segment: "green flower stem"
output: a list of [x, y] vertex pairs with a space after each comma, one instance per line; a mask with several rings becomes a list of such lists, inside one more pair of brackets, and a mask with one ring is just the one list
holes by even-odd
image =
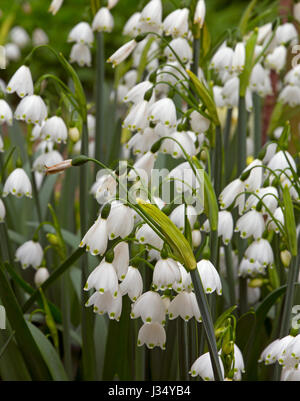
[[[94, 336], [93, 337], [94, 320], [93, 311], [85, 306], [90, 294], [84, 291], [83, 290], [89, 275], [88, 260], [86, 252], [81, 259], [81, 286], [82, 290], [81, 297], [81, 323], [82, 345], [83, 380], [96, 380], [96, 366]], [[88, 165], [83, 165], [80, 170], [80, 222], [81, 238], [85, 235], [88, 229], [88, 181]], [[87, 121], [83, 121], [83, 126], [82, 135], [81, 154], [88, 156], [88, 132]]]
[[188, 349], [189, 347], [187, 335], [187, 326], [186, 322], [181, 319], [178, 319], [177, 323], [178, 333], [178, 346], [179, 368], [179, 377], [181, 381], [187, 381], [188, 379], [188, 373], [189, 369], [188, 364]]
[[[105, 67], [104, 40], [103, 33], [98, 31], [97, 36], [97, 49], [96, 82], [96, 125], [95, 148], [95, 159], [105, 161], [103, 137], [104, 139], [104, 118], [105, 120], [104, 111], [104, 91], [105, 71]], [[96, 168], [95, 171], [96, 174]]]
[[223, 381], [223, 377], [220, 365], [215, 335], [214, 331], [214, 327], [206, 296], [202, 284], [197, 269], [191, 271], [191, 276], [194, 288], [195, 293], [199, 307], [202, 318], [203, 324], [206, 334], [208, 346], [209, 351], [214, 375], [216, 381]]
[[226, 121], [224, 129], [224, 146], [226, 154], [229, 149], [230, 142], [230, 138], [232, 119], [233, 109], [231, 108], [230, 107], [227, 111]]
[[221, 128], [220, 126], [216, 126], [216, 138], [215, 136], [216, 144], [214, 158], [214, 186], [217, 198], [220, 195], [222, 187], [222, 180], [223, 176], [224, 164], [223, 141], [223, 137], [222, 133]]
[[229, 287], [229, 292], [230, 302], [231, 306], [236, 305], [235, 285], [234, 270], [232, 255], [232, 247], [230, 242], [228, 245], [224, 247], [225, 251], [226, 267], [227, 276], [227, 280]]
[[257, 157], [261, 149], [262, 145], [262, 102], [260, 96], [256, 93], [254, 93], [253, 96], [254, 116], [254, 153], [255, 157]]
[[198, 76], [198, 71], [200, 55], [200, 39], [194, 38], [193, 43], [193, 63], [191, 69], [192, 72], [197, 76]]
[[244, 97], [240, 97], [239, 102], [239, 111], [238, 124], [237, 137], [238, 135], [237, 142], [237, 163], [238, 161], [237, 170], [237, 174], [240, 175], [245, 168], [246, 166], [246, 149], [247, 127], [247, 113], [245, 99]]

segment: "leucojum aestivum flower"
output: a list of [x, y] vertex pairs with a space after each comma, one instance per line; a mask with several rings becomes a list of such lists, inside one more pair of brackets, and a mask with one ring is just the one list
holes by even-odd
[[[292, 122], [300, 107], [300, 67], [288, 65], [290, 48], [298, 45], [299, 6], [295, 5], [293, 21], [283, 22], [270, 10], [259, 19], [254, 1], [246, 11], [238, 28], [231, 29], [217, 42], [211, 33], [205, 0], [175, 1], [167, 8], [162, 0], [144, 1], [122, 28], [121, 46], [108, 56], [107, 38], [116, 32], [115, 18], [123, 1], [92, 1], [84, 19], [75, 21], [65, 40], [70, 46], [69, 57], [64, 56], [43, 30], [35, 30], [32, 41], [23, 27], [13, 26], [7, 46], [7, 57], [12, 65], [23, 56], [24, 49], [32, 49], [6, 82], [0, 80], [1, 168], [0, 230], [1, 240], [0, 299], [19, 348], [29, 355], [25, 362], [33, 379], [98, 379], [97, 369], [101, 370], [103, 379], [138, 380], [190, 380], [195, 377], [202, 381], [281, 380], [300, 380], [299, 327], [291, 324], [292, 308], [296, 304], [299, 279], [299, 244], [300, 202], [299, 156], [293, 145], [299, 150], [299, 131]], [[36, 341], [39, 335], [44, 337], [60, 368], [60, 377], [48, 371]], [[38, 76], [34, 66], [40, 52], [49, 53], [62, 72], [58, 75], [45, 67]], [[54, 19], [68, 7], [67, 2], [52, 0], [49, 11]], [[77, 74], [78, 67], [93, 75], [94, 93], [85, 84], [84, 74]], [[18, 233], [17, 209], [27, 206], [19, 221], [27, 228]], [[267, 100], [273, 97], [275, 105], [271, 116], [265, 116]], [[21, 127], [18, 132], [23, 142], [9, 139], [16, 126]], [[261, 362], [271, 367], [261, 374]], [[0, 358], [0, 377], [4, 376]], [[80, 356], [73, 350], [80, 346]], [[261, 126], [267, 118], [268, 128]]]

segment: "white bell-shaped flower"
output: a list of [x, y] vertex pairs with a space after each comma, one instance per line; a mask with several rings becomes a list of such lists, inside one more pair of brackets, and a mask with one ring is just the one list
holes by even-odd
[[281, 92], [279, 96], [279, 99], [282, 103], [287, 104], [291, 107], [293, 108], [299, 105], [300, 105], [300, 88], [296, 86], [291, 85], [287, 85]]
[[173, 285], [173, 289], [178, 293], [182, 292], [183, 290], [189, 292], [190, 292], [193, 290], [193, 286], [191, 276], [183, 266], [178, 262], [178, 266], [181, 274], [181, 278], [180, 281], [174, 283]]
[[265, 270], [265, 266], [263, 266], [260, 262], [252, 260], [246, 259], [248, 258], [243, 258], [239, 266], [239, 276], [242, 277], [249, 277], [247, 276], [253, 277], [260, 274], [264, 274]]
[[211, 66], [216, 72], [225, 71], [230, 71], [232, 68], [232, 64], [234, 52], [232, 48], [225, 46], [221, 46], [217, 51], [213, 57], [211, 61]]
[[262, 167], [263, 165], [261, 161], [257, 159], [256, 159], [244, 170], [242, 174], [243, 174], [250, 171], [250, 175], [249, 176], [244, 182], [245, 187], [247, 191], [251, 191], [253, 192], [260, 188], [262, 184], [263, 171]]
[[20, 120], [26, 121], [27, 124], [37, 124], [41, 125], [46, 118], [48, 113], [47, 108], [43, 100], [40, 96], [36, 95], [28, 95], [22, 99], [17, 108], [15, 112], [15, 119]]
[[172, 212], [170, 216], [171, 221], [179, 228], [179, 230], [183, 232], [185, 228], [185, 215], [186, 215], [191, 227], [193, 227], [196, 222], [197, 218], [197, 212], [196, 210], [193, 206], [182, 204], [178, 206], [172, 211]]
[[20, 262], [21, 264], [23, 269], [25, 269], [31, 266], [35, 268], [37, 268], [41, 265], [43, 257], [43, 250], [41, 246], [38, 242], [30, 240], [26, 242], [17, 249], [15, 255], [16, 260]]
[[266, 225], [268, 229], [269, 230], [273, 230], [277, 233], [281, 232], [278, 226], [275, 222], [274, 219], [276, 220], [280, 227], [284, 226], [285, 222], [284, 214], [282, 208], [280, 207], [275, 210], [275, 211], [272, 218], [268, 214], [268, 219]]
[[52, 2], [51, 3], [48, 11], [54, 15], [58, 12], [62, 5], [64, 0], [52, 0]]
[[34, 278], [34, 282], [36, 286], [36, 287], [40, 287], [50, 276], [50, 274], [47, 268], [43, 267], [39, 267], [41, 268], [38, 268], [35, 274]]
[[62, 118], [57, 116], [53, 116], [45, 121], [41, 131], [41, 135], [45, 140], [49, 140], [57, 143], [66, 142], [68, 135], [68, 131], [65, 123]]
[[72, 47], [70, 55], [70, 62], [72, 63], [77, 62], [77, 64], [81, 67], [86, 66], [90, 67], [92, 58], [91, 53], [89, 46], [86, 45], [81, 43], [77, 43], [72, 46]]
[[221, 209], [225, 209], [232, 205], [234, 201], [234, 207], [237, 206], [239, 207], [239, 212], [241, 213], [244, 207], [245, 199], [245, 194], [241, 194], [245, 191], [245, 187], [243, 182], [239, 179], [236, 179], [229, 184], [225, 187], [225, 188], [221, 193], [219, 199]]
[[126, 237], [132, 232], [134, 225], [134, 220], [133, 213], [132, 209], [125, 205], [119, 201], [113, 201], [111, 205], [111, 210], [107, 220], [107, 229], [108, 235], [110, 239], [114, 239], [120, 237], [124, 239]]
[[242, 373], [246, 372], [245, 371], [245, 368], [244, 359], [241, 351], [237, 345], [235, 343], [234, 346], [234, 380], [236, 381], [240, 381], [242, 378]]
[[101, 293], [109, 292], [113, 298], [117, 298], [119, 288], [118, 283], [118, 279], [116, 271], [112, 263], [109, 263], [103, 260], [93, 271], [89, 276], [86, 284], [84, 288], [85, 291], [88, 291], [93, 288]]
[[120, 242], [114, 249], [114, 256], [113, 265], [117, 273], [118, 279], [120, 280], [124, 280], [127, 274], [129, 265], [129, 248], [128, 243], [124, 242]]
[[163, 350], [165, 350], [166, 340], [166, 333], [164, 327], [160, 324], [156, 322], [155, 322], [148, 324], [144, 324], [140, 329], [138, 335], [138, 346], [141, 346], [145, 344], [149, 349], [153, 349], [155, 347], [159, 347]]
[[137, 46], [137, 42], [135, 40], [131, 40], [116, 51], [107, 61], [108, 63], [112, 63], [113, 67], [115, 67], [125, 60], [126, 58], [130, 56], [130, 55], [136, 47]]
[[265, 61], [265, 65], [266, 67], [274, 70], [278, 73], [282, 71], [284, 68], [286, 64], [287, 56], [287, 50], [285, 46], [281, 45], [280, 45], [273, 50], [273, 52], [267, 55]]
[[30, 42], [30, 38], [28, 34], [24, 28], [20, 26], [14, 26], [10, 32], [10, 36], [13, 43], [14, 43], [21, 49], [27, 46]]
[[295, 161], [291, 155], [286, 151], [279, 151], [279, 152], [275, 154], [268, 164], [267, 167], [275, 172], [275, 173], [280, 174], [281, 172], [280, 170], [284, 171], [288, 176], [292, 176], [291, 166], [294, 171], [297, 171], [297, 169]]
[[245, 256], [249, 259], [251, 263], [257, 262], [264, 266], [272, 265], [274, 262], [274, 256], [272, 248], [270, 244], [267, 240], [263, 239], [259, 239], [250, 244], [248, 248], [247, 248], [245, 252]]
[[136, 237], [138, 241], [142, 244], [148, 245], [147, 244], [159, 249], [162, 249], [163, 245], [163, 241], [153, 230], [149, 225], [145, 224], [144, 224], [137, 230], [136, 235]]
[[200, 247], [202, 238], [200, 230], [196, 230], [196, 229], [192, 231], [192, 243], [194, 248]]
[[52, 166], [54, 166], [62, 162], [63, 158], [61, 154], [57, 151], [53, 150], [48, 152], [44, 153], [37, 157], [33, 164], [33, 170], [37, 172], [44, 173], [45, 173], [46, 169]]
[[194, 133], [190, 131], [186, 132], [177, 132], [177, 131], [169, 135], [177, 141], [178, 142], [176, 142], [172, 140], [165, 140], [162, 145], [162, 149], [164, 149], [164, 145], [169, 141], [170, 141], [170, 148], [168, 152], [168, 150], [164, 153], [170, 153], [172, 157], [177, 159], [180, 158], [185, 158], [186, 160], [186, 155], [184, 154], [183, 149], [185, 150], [185, 153], [192, 157], [196, 155], [197, 151], [195, 145], [196, 137]]
[[[283, 368], [282, 371], [280, 380], [283, 381], [292, 381], [299, 382], [300, 380], [300, 364], [299, 366], [298, 364], [296, 368]], [[299, 3], [295, 4], [298, 5]]]
[[189, 30], [189, 10], [188, 8], [184, 8], [182, 9], [178, 9], [174, 11], [167, 16], [163, 22], [163, 31], [164, 29], [166, 35], [170, 35], [173, 37], [187, 37]]
[[44, 30], [40, 28], [36, 28], [33, 32], [32, 37], [33, 45], [36, 46], [40, 46], [45, 45], [49, 43], [49, 39], [48, 36]]
[[160, 122], [169, 127], [175, 127], [177, 122], [176, 109], [174, 102], [169, 98], [164, 98], [154, 103], [150, 109], [148, 119], [152, 122], [156, 123]]
[[255, 210], [251, 210], [239, 218], [236, 224], [235, 232], [240, 232], [241, 237], [245, 239], [250, 237], [253, 236], [255, 240], [259, 240], [262, 236], [265, 229], [265, 222], [262, 214], [259, 212]]
[[130, 266], [129, 265], [127, 273], [124, 279], [120, 285], [120, 289], [122, 296], [126, 294], [130, 297], [130, 299], [134, 302], [140, 297], [143, 291], [143, 280], [141, 274], [137, 268]]
[[116, 193], [117, 186], [117, 182], [113, 176], [109, 174], [104, 174], [106, 175], [101, 175], [97, 180], [92, 189], [91, 192], [95, 194], [96, 199], [99, 204], [104, 204], [111, 199], [115, 197]]
[[187, 64], [185, 63], [189, 63], [192, 61], [193, 55], [192, 50], [187, 40], [183, 38], [179, 37], [172, 40], [169, 44], [169, 46], [166, 46], [164, 51], [164, 55], [168, 58], [168, 61], [174, 62], [178, 59], [175, 56], [174, 51], [180, 59], [182, 63]]
[[232, 215], [230, 212], [226, 211], [221, 211], [220, 213], [219, 211], [218, 228], [218, 236], [223, 238], [222, 239], [224, 244], [227, 245], [231, 241], [233, 234], [233, 220]]
[[142, 180], [146, 180], [150, 178], [152, 170], [154, 167], [155, 161], [157, 156], [150, 151], [140, 157], [134, 164], [133, 169], [129, 172], [128, 176], [130, 180], [133, 180], [136, 179], [139, 175]]
[[161, 0], [151, 0], [144, 8], [141, 13], [140, 18], [140, 27], [143, 26], [142, 31], [145, 32], [158, 29], [159, 29], [162, 23], [162, 5]]
[[142, 101], [132, 106], [128, 114], [123, 123], [123, 128], [127, 128], [132, 131], [142, 131], [148, 126], [147, 115], [149, 112], [149, 102], [145, 100]]
[[12, 43], [8, 43], [4, 46], [5, 48], [5, 52], [6, 60], [9, 61], [14, 61], [14, 62], [18, 61], [21, 57], [21, 52], [19, 48], [16, 44]]
[[298, 33], [293, 23], [285, 23], [277, 27], [276, 31], [276, 35], [275, 35], [277, 43], [281, 45], [290, 44], [291, 46], [299, 44], [298, 43]]
[[92, 28], [94, 31], [103, 32], [112, 32], [112, 30], [114, 26], [114, 20], [112, 15], [107, 7], [101, 7], [96, 14], [93, 20], [92, 24]]
[[233, 54], [232, 61], [232, 71], [239, 74], [244, 71], [245, 66], [246, 56], [246, 52], [245, 45], [243, 42], [239, 42], [236, 46]]
[[5, 197], [9, 194], [11, 194], [17, 197], [17, 198], [21, 198], [25, 195], [27, 197], [31, 198], [32, 196], [32, 186], [30, 181], [25, 171], [21, 168], [17, 168], [10, 174], [6, 180], [3, 190], [3, 197]]
[[259, 362], [263, 362], [267, 365], [273, 364], [277, 361], [283, 364], [284, 360], [284, 359], [287, 355], [286, 351], [290, 344], [292, 344], [295, 338], [295, 337], [289, 335], [280, 339], [276, 339], [265, 348], [261, 355], [259, 359]]
[[2, 125], [5, 123], [11, 126], [12, 124], [13, 116], [12, 111], [10, 107], [6, 101], [2, 99], [0, 99], [0, 125]]
[[82, 248], [86, 245], [86, 251], [89, 252], [93, 255], [103, 255], [107, 248], [108, 239], [107, 228], [107, 220], [100, 217], [99, 216], [93, 225], [88, 231], [85, 235], [81, 242], [79, 246]]
[[14, 74], [10, 80], [7, 86], [6, 90], [8, 93], [12, 93], [17, 92], [18, 96], [22, 98], [27, 95], [33, 95], [34, 90], [32, 76], [29, 67], [22, 65]]
[[137, 84], [131, 88], [124, 98], [124, 102], [131, 102], [135, 104], [137, 104], [143, 101], [144, 99], [145, 94], [153, 85], [152, 83], [147, 80]]
[[213, 265], [209, 260], [205, 259], [204, 259], [197, 263], [197, 267], [201, 280], [204, 290], [207, 294], [214, 293], [212, 292], [216, 291], [218, 295], [222, 295], [222, 285], [219, 274]]
[[139, 23], [141, 14], [140, 12], [135, 12], [127, 21], [123, 29], [123, 35], [125, 36], [127, 35], [133, 37], [137, 36], [138, 32]]
[[3, 201], [2, 200], [1, 198], [0, 201], [0, 223], [4, 222], [4, 221], [6, 214], [6, 209]]
[[[192, 377], [200, 376], [204, 381], [215, 381], [214, 376], [210, 355], [209, 353], [205, 353], [197, 359], [194, 363], [191, 368], [190, 373]], [[221, 359], [219, 356], [219, 359], [221, 370], [224, 379], [224, 367]]]
[[71, 30], [68, 36], [68, 42], [74, 42], [87, 45], [90, 46], [93, 44], [94, 39], [94, 35], [92, 29], [88, 23], [86, 22], [80, 22]]
[[165, 323], [165, 318], [166, 312], [165, 305], [161, 297], [158, 293], [152, 291], [148, 291], [140, 296], [137, 300], [132, 306], [131, 317], [134, 319], [140, 317], [144, 323], [153, 323], [155, 322], [164, 325]]
[[165, 258], [167, 259], [162, 259], [158, 260], [155, 266], [153, 274], [153, 284], [155, 289], [159, 289], [164, 290], [168, 288], [172, 288], [173, 284], [176, 282], [180, 282], [181, 278], [181, 274], [177, 262], [170, 258]]
[[194, 18], [194, 24], [199, 24], [200, 28], [202, 28], [204, 24], [205, 21], [206, 9], [205, 1], [203, 0], [198, 0], [195, 11]]
[[136, 135], [132, 136], [128, 143], [126, 144], [127, 149], [132, 149], [134, 154], [138, 154], [136, 155], [142, 154], [142, 155], [146, 153], [151, 150], [152, 145], [159, 139], [159, 136], [156, 134], [154, 129], [148, 127], [148, 128], [145, 129], [143, 133], [137, 133]]
[[278, 205], [278, 199], [279, 195], [277, 190], [275, 187], [269, 186], [270, 187], [261, 188], [257, 190], [255, 195], [251, 195], [247, 200], [245, 206], [245, 211], [252, 209], [255, 209], [258, 203], [262, 200], [262, 210], [263, 214], [267, 214], [269, 209], [272, 213], [274, 213]]
[[196, 298], [195, 294], [192, 292], [183, 291], [175, 296], [175, 297], [171, 302], [168, 308], [167, 312], [170, 320], [176, 319], [179, 315], [183, 320], [188, 321], [194, 317], [198, 322], [202, 321], [200, 312]]
[[119, 291], [117, 297], [113, 297], [110, 292], [101, 293], [96, 291], [89, 299], [86, 304], [87, 307], [94, 306], [93, 311], [98, 314], [102, 315], [106, 313], [108, 314], [109, 319], [119, 321], [121, 316], [122, 308], [122, 297]]
[[209, 119], [206, 118], [196, 111], [193, 111], [190, 116], [190, 120], [192, 131], [198, 134], [204, 133], [208, 131], [209, 128], [211, 123]]

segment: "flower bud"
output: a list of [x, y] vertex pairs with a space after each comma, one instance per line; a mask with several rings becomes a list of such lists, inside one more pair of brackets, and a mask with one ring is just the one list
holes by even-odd
[[77, 127], [73, 127], [69, 129], [69, 137], [75, 144], [80, 138], [80, 133]]
[[284, 267], [288, 268], [291, 262], [291, 257], [292, 259], [291, 253], [287, 250], [283, 250], [285, 251], [281, 251], [280, 256], [282, 262], [284, 266]]
[[59, 246], [60, 244], [59, 237], [58, 239], [57, 235], [50, 233], [49, 232], [46, 236], [49, 243], [54, 246]]
[[36, 272], [34, 278], [34, 280], [36, 287], [40, 287], [49, 277], [50, 275], [47, 268], [43, 267], [40, 267]]

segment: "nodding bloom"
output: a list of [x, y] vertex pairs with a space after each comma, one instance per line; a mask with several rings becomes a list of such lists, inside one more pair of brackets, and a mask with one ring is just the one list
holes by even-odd
[[44, 267], [39, 267], [41, 268], [38, 268], [35, 274], [34, 278], [34, 282], [36, 286], [36, 287], [40, 287], [50, 276], [48, 269]]
[[259, 359], [259, 362], [264, 362], [266, 366], [267, 365], [274, 364], [277, 360], [281, 365], [285, 366], [284, 360], [289, 354], [290, 353], [286, 351], [292, 343], [293, 344], [295, 337], [289, 335], [279, 339], [277, 339], [268, 345], [264, 350], [261, 355]]
[[238, 178], [233, 181], [225, 187], [225, 188], [221, 193], [219, 197], [219, 201], [220, 203], [221, 209], [225, 209], [229, 207], [234, 203], [234, 207], [238, 205], [240, 214], [243, 210], [245, 202], [245, 194], [242, 193], [245, 191], [245, 186], [243, 182]]
[[74, 42], [87, 45], [90, 46], [93, 44], [94, 40], [94, 35], [92, 29], [88, 23], [86, 22], [80, 22], [71, 30], [68, 36], [68, 42]]
[[15, 255], [16, 260], [20, 262], [22, 266], [23, 270], [31, 266], [35, 268], [37, 268], [41, 265], [43, 257], [43, 250], [41, 246], [38, 242], [30, 240], [26, 242], [17, 249]]
[[168, 59], [169, 61], [174, 62], [177, 60], [174, 53], [175, 52], [182, 62], [183, 63], [189, 63], [192, 61], [193, 55], [192, 50], [187, 40], [183, 38], [179, 37], [172, 40], [169, 44], [169, 46], [166, 46], [164, 50], [164, 54]]
[[[57, 173], [65, 170], [67, 166], [68, 167], [72, 167], [71, 166], [68, 161], [64, 161], [63, 158], [59, 152], [55, 150], [54, 150], [44, 153], [37, 157], [33, 164], [33, 170], [41, 173], [52, 174]], [[57, 168], [58, 165], [61, 165], [62, 162], [63, 164], [62, 166]]]
[[244, 238], [248, 238], [252, 236], [255, 238], [253, 239], [259, 240], [262, 236], [265, 229], [265, 223], [263, 215], [259, 212], [255, 210], [251, 210], [239, 218], [236, 224], [235, 232], [240, 232], [241, 237]]
[[127, 274], [129, 265], [129, 247], [127, 242], [122, 242], [115, 246], [114, 251], [114, 256], [113, 265], [117, 274], [119, 280], [124, 280]]
[[[273, 230], [277, 233], [280, 233], [280, 230], [278, 226], [284, 226], [285, 222], [284, 214], [282, 208], [280, 207], [278, 207], [273, 214], [273, 218], [272, 219], [270, 215], [268, 215], [268, 219], [266, 225], [266, 226], [268, 229], [269, 230]], [[276, 224], [277, 221], [278, 225]], [[275, 222], [274, 220], [275, 218]]]
[[49, 12], [53, 14], [54, 16], [58, 12], [62, 5], [64, 0], [52, 0], [51, 4], [49, 8]]
[[202, 321], [200, 312], [196, 298], [195, 294], [192, 292], [183, 291], [175, 296], [175, 297], [171, 302], [167, 309], [167, 312], [170, 320], [176, 319], [179, 315], [183, 320], [188, 321], [194, 317], [198, 322]]
[[124, 98], [124, 102], [131, 102], [135, 104], [137, 104], [143, 101], [144, 99], [145, 94], [153, 85], [151, 82], [147, 80], [137, 84], [130, 89]]
[[103, 217], [98, 217], [98, 218], [93, 225], [88, 231], [85, 235], [81, 242], [79, 246], [82, 248], [86, 245], [86, 251], [90, 253], [95, 256], [98, 255], [102, 255], [106, 252], [108, 240], [107, 227], [107, 220], [102, 218]]
[[166, 310], [165, 305], [160, 295], [157, 292], [149, 291], [140, 296], [134, 304], [132, 305], [131, 318], [135, 319], [136, 318], [141, 317], [144, 323], [150, 324], [155, 322], [164, 325], [165, 321]]
[[169, 98], [164, 98], [154, 103], [150, 109], [148, 119], [152, 122], [156, 123], [160, 122], [162, 123], [168, 127], [176, 127], [177, 119], [176, 112], [176, 108], [174, 102]]
[[185, 218], [186, 216], [188, 220], [192, 228], [196, 222], [197, 216], [197, 212], [196, 210], [193, 206], [182, 204], [178, 206], [171, 212], [170, 218], [175, 225], [179, 228], [179, 230], [183, 232], [185, 228]]
[[30, 42], [30, 38], [28, 34], [25, 29], [20, 26], [14, 26], [10, 32], [10, 36], [13, 43], [14, 43], [21, 49], [27, 46]]
[[117, 183], [115, 179], [112, 175], [108, 174], [107, 175], [103, 175], [99, 178], [97, 180], [93, 187], [95, 188], [95, 192], [94, 192], [96, 199], [99, 204], [103, 204], [115, 197], [116, 193], [117, 185]]
[[243, 356], [241, 351], [237, 345], [235, 343], [234, 345], [234, 378], [232, 378], [236, 381], [240, 381], [242, 378], [242, 373], [246, 372], [245, 371], [245, 368]]
[[205, 1], [203, 0], [199, 0], [197, 3], [194, 16], [194, 24], [199, 24], [200, 28], [204, 27], [203, 26], [205, 21], [206, 9]]
[[133, 37], [137, 36], [138, 32], [139, 34], [139, 28], [138, 30], [141, 13], [137, 12], [135, 12], [128, 20], [123, 29], [123, 35], [125, 36], [127, 35]]
[[[192, 366], [189, 373], [190, 373], [192, 377], [200, 376], [204, 381], [215, 381], [214, 376], [210, 355], [209, 353], [205, 353], [196, 360]], [[221, 359], [219, 356], [219, 359], [222, 375], [224, 379], [224, 367]]]
[[259, 239], [250, 244], [245, 253], [245, 257], [249, 259], [251, 263], [253, 263], [258, 262], [261, 266], [265, 267], [274, 263], [274, 256], [272, 248], [270, 244], [267, 240], [263, 239]]
[[[295, 173], [297, 170], [296, 164], [293, 158], [288, 151], [279, 151], [279, 152], [275, 154], [269, 162], [267, 166], [268, 168], [272, 170], [276, 173], [279, 173], [281, 177], [282, 177], [286, 176], [282, 173], [282, 169], [290, 178], [293, 174], [291, 168], [291, 166]], [[271, 173], [271, 178], [273, 178], [273, 176]]]
[[275, 36], [276, 40], [279, 45], [284, 45], [288, 44], [292, 46], [298, 44], [298, 33], [293, 23], [285, 23], [277, 27]]
[[279, 96], [279, 100], [280, 100], [285, 104], [289, 104], [292, 108], [297, 106], [300, 105], [300, 88], [296, 86], [292, 85], [287, 85], [281, 92]]
[[8, 93], [12, 93], [17, 92], [18, 96], [22, 98], [27, 95], [33, 95], [34, 91], [32, 76], [29, 67], [22, 65], [14, 74], [11, 78], [6, 88], [6, 92]]
[[265, 65], [266, 67], [274, 70], [279, 73], [282, 69], [283, 70], [286, 64], [287, 54], [287, 50], [285, 46], [281, 45], [280, 45], [273, 50], [273, 52], [267, 55], [265, 61]]
[[167, 16], [163, 22], [163, 31], [164, 29], [166, 35], [170, 35], [173, 37], [185, 37], [188, 35], [189, 29], [189, 9], [185, 8], [183, 9], [178, 9], [174, 11]]
[[257, 261], [251, 260], [251, 261], [247, 258], [244, 257], [241, 262], [239, 266], [239, 276], [242, 277], [249, 277], [247, 276], [253, 277], [260, 274], [264, 274], [265, 270], [265, 266], [263, 266]]
[[70, 62], [72, 63], [77, 62], [78, 65], [82, 67], [86, 65], [86, 66], [90, 67], [92, 58], [90, 48], [86, 45], [81, 43], [77, 43], [72, 46], [72, 47], [70, 55]]
[[15, 119], [20, 120], [26, 121], [27, 124], [37, 124], [41, 125], [46, 118], [48, 113], [47, 108], [43, 100], [40, 96], [36, 95], [28, 95], [22, 99], [17, 108], [15, 112]]
[[234, 53], [233, 49], [225, 45], [222, 45], [217, 51], [213, 57], [211, 61], [211, 68], [215, 70], [216, 72], [229, 71], [232, 69], [232, 62]]
[[127, 273], [124, 279], [120, 284], [120, 291], [122, 295], [128, 294], [129, 298], [134, 302], [142, 295], [143, 289], [143, 282], [141, 274], [137, 268], [130, 266], [129, 265]]
[[122, 308], [122, 297], [118, 291], [117, 297], [113, 297], [110, 292], [101, 293], [96, 291], [89, 299], [86, 304], [86, 307], [93, 306], [93, 311], [100, 315], [107, 313], [110, 320], [114, 320], [119, 321], [121, 316]]
[[103, 7], [98, 10], [98, 11], [95, 16], [92, 23], [92, 28], [94, 31], [103, 32], [111, 32], [114, 26], [114, 20], [112, 15], [107, 7]]
[[257, 190], [256, 189], [255, 195], [250, 195], [246, 202], [244, 211], [246, 211], [252, 209], [250, 208], [255, 209], [258, 203], [262, 200], [262, 213], [264, 214], [268, 214], [268, 210], [269, 210], [273, 213], [274, 213], [278, 205], [278, 199], [279, 195], [277, 190], [275, 187], [269, 186], [270, 187], [261, 188]]
[[136, 235], [136, 237], [139, 242], [143, 244], [148, 245], [147, 244], [159, 249], [162, 249], [163, 245], [163, 241], [149, 225], [145, 224], [144, 224], [137, 230]]
[[179, 267], [176, 261], [170, 258], [165, 258], [167, 259], [162, 259], [158, 260], [155, 266], [153, 274], [153, 285], [155, 289], [159, 289], [163, 290], [168, 288], [172, 288], [173, 284], [181, 281], [181, 275]]
[[104, 293], [109, 292], [113, 298], [117, 298], [119, 290], [118, 279], [116, 271], [113, 264], [109, 263], [104, 260], [97, 266], [89, 276], [86, 284], [84, 288], [86, 292], [93, 288], [100, 293]]
[[111, 204], [111, 210], [109, 215], [107, 219], [107, 232], [110, 240], [120, 237], [124, 239], [126, 237], [131, 233], [134, 227], [134, 221], [133, 210], [119, 201], [113, 201]]
[[68, 131], [66, 125], [64, 121], [61, 117], [55, 116], [52, 117], [46, 120], [42, 127], [41, 132], [41, 137], [46, 140], [51, 141], [58, 143], [64, 142], [65, 143], [68, 137]]
[[140, 28], [142, 32], [156, 31], [160, 29], [162, 22], [162, 5], [161, 0], [151, 0], [144, 8], [140, 14], [139, 27]]
[[21, 168], [16, 168], [8, 177], [4, 185], [3, 192], [3, 197], [5, 197], [9, 194], [11, 194], [17, 197], [17, 198], [21, 198], [25, 195], [27, 197], [31, 198], [32, 196], [32, 188], [31, 183], [25, 171]]
[[166, 340], [166, 333], [164, 327], [160, 324], [156, 322], [155, 322], [148, 324], [144, 324], [140, 329], [138, 335], [138, 346], [141, 346], [145, 344], [149, 349], [153, 349], [155, 347], [159, 347], [163, 350], [165, 350]]
[[207, 294], [214, 293], [212, 292], [216, 291], [218, 295], [222, 295], [222, 286], [219, 274], [213, 265], [209, 260], [204, 259], [197, 263], [197, 267], [204, 290]]
[[206, 118], [196, 111], [193, 111], [190, 115], [190, 120], [192, 131], [198, 134], [201, 134], [207, 132], [209, 128], [211, 123], [209, 119]]
[[19, 48], [16, 44], [12, 43], [7, 43], [5, 46], [5, 52], [6, 60], [11, 61], [18, 61], [21, 57], [21, 52]]
[[3, 201], [2, 200], [1, 198], [0, 201], [0, 223], [4, 222], [4, 221], [6, 214], [6, 209]]
[[[218, 217], [218, 236], [223, 238], [222, 239], [224, 244], [228, 245], [232, 238], [233, 234], [233, 226], [234, 224], [232, 216], [230, 212], [226, 211], [220, 211]], [[210, 232], [210, 223], [208, 219], [204, 222], [204, 223], [201, 229], [206, 232]]]
[[125, 60], [126, 58], [130, 56], [130, 55], [136, 47], [137, 45], [137, 43], [134, 39], [130, 41], [117, 50], [107, 61], [108, 63], [112, 63], [113, 67], [115, 67]]
[[6, 101], [2, 99], [0, 99], [0, 125], [2, 125], [5, 123], [11, 126], [13, 117], [12, 111], [10, 107]]
[[253, 192], [257, 190], [261, 187], [262, 183], [263, 171], [262, 167], [263, 165], [261, 160], [256, 159], [244, 170], [242, 174], [243, 174], [250, 171], [249, 177], [245, 180], [243, 181], [246, 189], [247, 191], [251, 191]]
[[45, 31], [40, 28], [37, 28], [33, 31], [32, 38], [34, 46], [38, 46], [45, 45], [49, 43], [49, 39]]
[[232, 71], [239, 74], [243, 71], [245, 67], [246, 55], [245, 45], [243, 42], [239, 42], [236, 46], [233, 54], [232, 61]]

